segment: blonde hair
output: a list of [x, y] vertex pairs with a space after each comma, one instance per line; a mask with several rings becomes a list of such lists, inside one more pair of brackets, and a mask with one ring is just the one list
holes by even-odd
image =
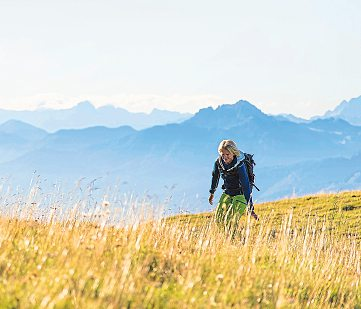
[[226, 149], [227, 150], [232, 154], [238, 157], [241, 155], [241, 151], [237, 148], [237, 146], [235, 142], [231, 140], [222, 140], [218, 147], [218, 153], [221, 154], [222, 150]]

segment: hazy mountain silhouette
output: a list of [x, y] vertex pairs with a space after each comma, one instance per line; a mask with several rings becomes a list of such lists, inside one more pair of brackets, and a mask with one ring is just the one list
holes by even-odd
[[261, 168], [258, 172], [259, 185], [263, 188], [262, 196], [273, 198], [288, 197], [295, 195], [299, 196], [319, 192], [337, 192], [345, 190], [359, 190], [361, 187], [361, 153], [350, 158], [341, 157], [319, 160], [306, 161], [293, 165]]
[[48, 133], [44, 130], [38, 128], [21, 121], [15, 120], [11, 119], [13, 120], [9, 120], [2, 124], [0, 124], [0, 132], [4, 134], [7, 134], [19, 137], [19, 138], [24, 139], [30, 141], [35, 141], [43, 139], [44, 137], [48, 135]]
[[14, 120], [10, 120], [0, 125], [0, 162], [4, 162], [15, 159], [32, 150], [37, 142], [39, 142], [46, 137], [48, 133], [45, 131], [20, 121]]
[[299, 117], [297, 117], [291, 114], [281, 114], [279, 115], [278, 115], [273, 116], [279, 120], [288, 121], [289, 121], [297, 123], [306, 123], [310, 121]]
[[0, 123], [13, 119], [20, 120], [46, 130], [50, 132], [54, 132], [61, 129], [78, 129], [96, 126], [117, 127], [126, 125], [131, 126], [136, 129], [141, 129], [157, 125], [171, 123], [177, 123], [185, 120], [192, 116], [191, 114], [185, 114], [155, 109], [149, 114], [143, 113], [131, 113], [124, 109], [115, 107], [111, 105], [95, 108], [89, 101], [84, 101], [69, 109], [56, 110], [50, 109], [40, 109], [33, 111], [22, 111], [0, 110]]
[[247, 101], [241, 100], [234, 104], [230, 104], [222, 105], [215, 109], [210, 107], [202, 109], [191, 118], [185, 122], [188, 124], [192, 124], [200, 127], [209, 128], [214, 128], [227, 129], [254, 122], [266, 122], [271, 118], [265, 114], [263, 112]]
[[313, 119], [322, 118], [322, 119], [327, 118], [339, 118], [344, 120], [354, 125], [358, 125], [361, 126], [361, 96], [360, 96], [347, 101], [345, 100], [340, 103], [335, 109], [331, 111], [327, 111], [323, 116], [315, 117], [311, 118]]

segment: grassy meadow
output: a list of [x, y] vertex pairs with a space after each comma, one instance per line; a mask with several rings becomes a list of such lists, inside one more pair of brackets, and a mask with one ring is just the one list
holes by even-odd
[[119, 219], [111, 202], [104, 202], [86, 214], [80, 213], [77, 207], [61, 214], [61, 206], [51, 207], [39, 217], [35, 204], [30, 199], [20, 208], [13, 204], [9, 207], [2, 198], [0, 225], [0, 308], [209, 308], [213, 307], [268, 308], [361, 308], [361, 191], [333, 194], [324, 194], [255, 205], [260, 218], [259, 223], [247, 216], [242, 217], [237, 235], [232, 237], [214, 224], [213, 213], [175, 216], [163, 219], [128, 220], [124, 215], [122, 224], [114, 224]]

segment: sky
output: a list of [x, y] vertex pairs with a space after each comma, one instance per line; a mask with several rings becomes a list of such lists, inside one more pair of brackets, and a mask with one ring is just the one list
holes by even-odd
[[154, 108], [193, 113], [204, 107], [233, 103], [241, 99], [247, 100], [265, 112], [273, 114], [289, 113], [306, 118], [334, 109], [341, 101], [361, 96], [361, 0], [307, 0], [301, 1], [277, 0], [251, 1], [177, 0], [128, 1], [116, 0], [68, 0], [56, 1], [0, 0], [0, 109], [68, 108], [84, 100], [89, 100], [96, 106], [111, 104], [133, 111], [149, 112]]

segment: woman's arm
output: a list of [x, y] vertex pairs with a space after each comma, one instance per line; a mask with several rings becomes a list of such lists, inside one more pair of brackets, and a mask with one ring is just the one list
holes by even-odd
[[212, 173], [212, 178], [211, 187], [209, 191], [210, 193], [209, 199], [208, 199], [210, 204], [213, 205], [213, 203], [214, 193], [218, 185], [220, 176], [219, 167], [218, 169], [217, 160], [214, 164], [213, 170]]
[[220, 172], [218, 166], [216, 161], [214, 164], [212, 175], [211, 187], [209, 191], [212, 195], [216, 191], [219, 181], [220, 176]]

